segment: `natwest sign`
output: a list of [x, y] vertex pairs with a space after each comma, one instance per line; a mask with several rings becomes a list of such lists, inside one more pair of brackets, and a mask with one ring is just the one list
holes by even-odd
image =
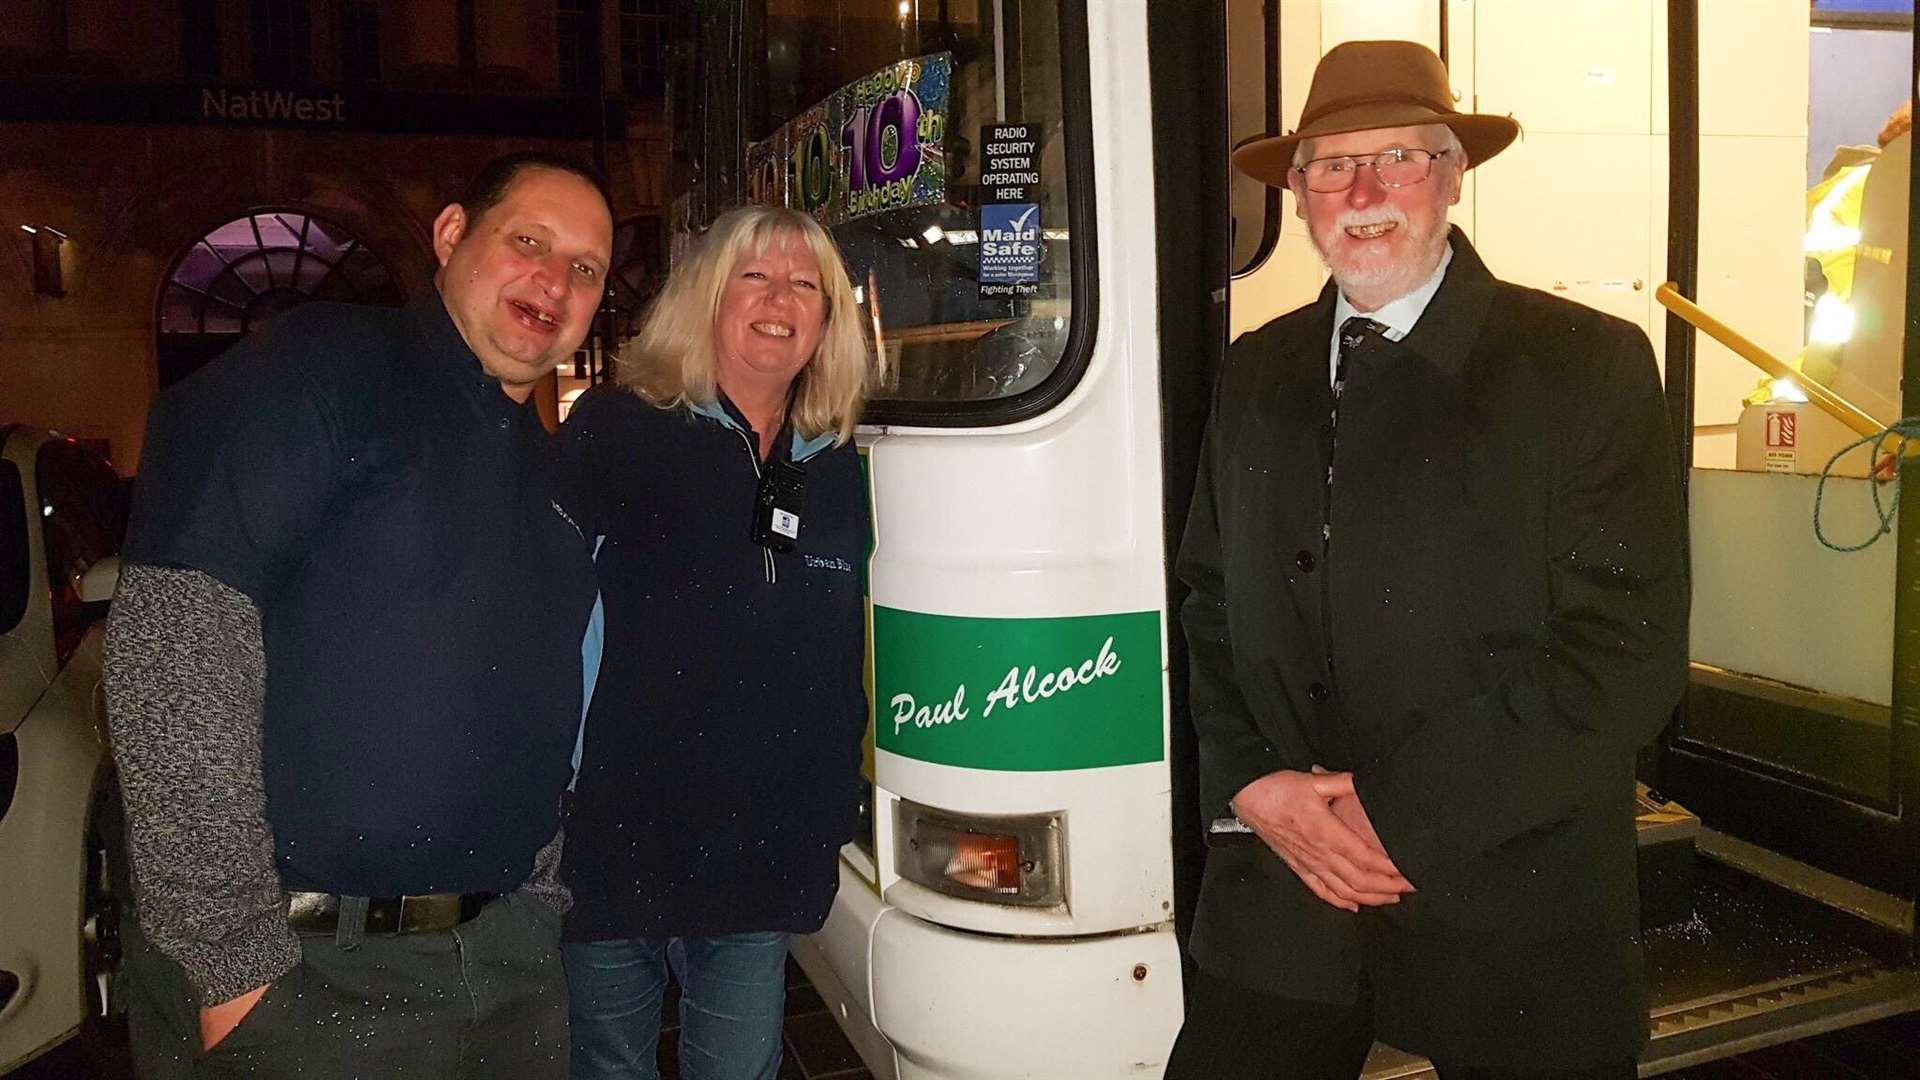
[[592, 139], [602, 131], [625, 131], [623, 103], [584, 95], [473, 94], [358, 88], [239, 86], [196, 83], [111, 84], [48, 78], [0, 81], [0, 122], [255, 126], [316, 130], [350, 130], [374, 132], [534, 136], [562, 139]]
[[342, 93], [312, 94], [283, 90], [235, 90], [224, 88], [204, 88], [201, 92], [201, 115], [206, 120], [248, 121], [284, 121], [347, 126], [347, 100]]

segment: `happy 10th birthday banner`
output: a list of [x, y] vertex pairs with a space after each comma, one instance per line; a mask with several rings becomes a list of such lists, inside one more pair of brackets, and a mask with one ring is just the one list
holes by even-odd
[[943, 52], [899, 61], [844, 86], [793, 118], [769, 137], [747, 147], [748, 188], [753, 202], [788, 206], [808, 212], [827, 227], [872, 214], [945, 202], [947, 173], [944, 142], [952, 72], [952, 53]]

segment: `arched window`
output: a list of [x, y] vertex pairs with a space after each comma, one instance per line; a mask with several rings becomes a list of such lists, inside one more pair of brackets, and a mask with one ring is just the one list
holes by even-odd
[[160, 386], [176, 382], [279, 313], [312, 299], [396, 305], [404, 299], [386, 264], [347, 231], [329, 222], [296, 211], [266, 210], [236, 218], [203, 236], [175, 261], [161, 300], [158, 358]]

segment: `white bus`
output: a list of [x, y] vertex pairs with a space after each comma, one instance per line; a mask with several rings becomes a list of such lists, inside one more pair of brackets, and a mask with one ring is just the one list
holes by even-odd
[[[1689, 488], [1695, 590], [1692, 687], [1663, 740], [1645, 755], [1642, 884], [1654, 1010], [1647, 1074], [1920, 1006], [1911, 956], [1920, 783], [1920, 545], [1909, 521], [1857, 553], [1824, 547], [1811, 521], [1820, 466], [1851, 434], [1788, 379], [1770, 385], [1749, 362], [1665, 311], [1654, 294], [1664, 280], [1775, 357], [1800, 363], [1881, 425], [1911, 413], [1916, 346], [1905, 338], [1912, 135], [1881, 130], [1915, 85], [1912, 0], [749, 0], [681, 5], [673, 148], [695, 179], [676, 224], [695, 229], [734, 200], [775, 199], [813, 210], [839, 239], [898, 379], [862, 427], [873, 495], [871, 818], [843, 853], [840, 896], [825, 927], [794, 952], [877, 1078], [1159, 1077], [1182, 1016], [1182, 941], [1202, 860], [1173, 555], [1181, 533], [1211, 380], [1228, 339], [1312, 298], [1324, 280], [1289, 198], [1228, 173], [1232, 142], [1295, 123], [1316, 59], [1344, 39], [1411, 37], [1446, 57], [1462, 109], [1516, 115], [1524, 140], [1470, 177], [1456, 216], [1496, 275], [1565, 295], [1643, 325], [1660, 355]], [[1827, 538], [1864, 540], [1891, 491], [1850, 458], [1821, 494]], [[1369, 1077], [1422, 1076], [1426, 1063], [1380, 1047]]]

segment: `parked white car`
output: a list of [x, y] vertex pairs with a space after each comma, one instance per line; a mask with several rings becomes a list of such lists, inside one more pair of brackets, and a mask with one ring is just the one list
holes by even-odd
[[117, 851], [121, 817], [108, 747], [100, 668], [104, 615], [118, 577], [118, 552], [125, 521], [124, 486], [108, 464], [82, 444], [38, 431], [0, 424], [0, 1074], [115, 1016], [111, 977], [118, 961], [116, 888], [123, 866]]

